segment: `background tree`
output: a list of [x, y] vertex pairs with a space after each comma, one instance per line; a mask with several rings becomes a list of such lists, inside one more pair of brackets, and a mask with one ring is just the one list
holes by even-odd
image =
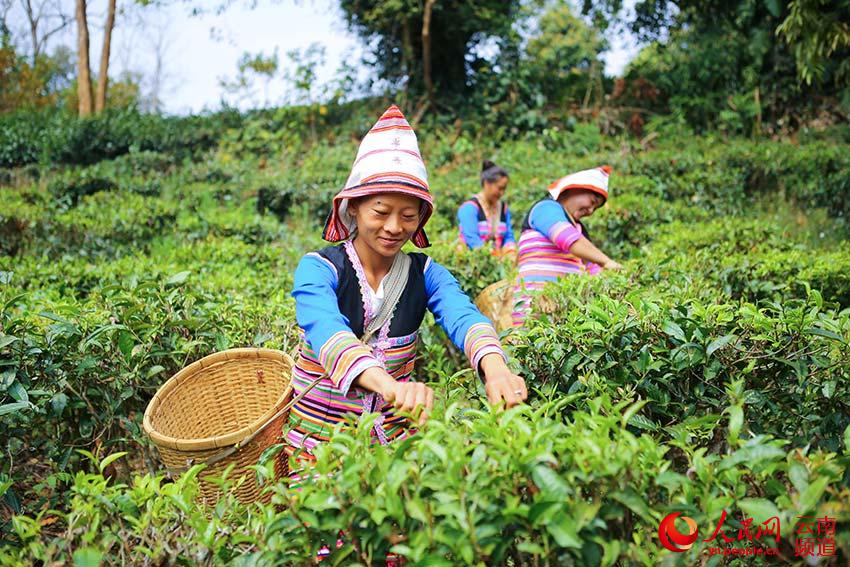
[[98, 113], [102, 112], [106, 106], [111, 38], [115, 22], [116, 0], [109, 0], [104, 32], [96, 95], [96, 99], [93, 102], [90, 65], [89, 60], [89, 34], [87, 16], [87, 5], [86, 0], [76, 0], [76, 17], [78, 33], [78, 74], [77, 78], [78, 90], [78, 111], [80, 116], [88, 116], [94, 111]]
[[11, 10], [13, 4], [13, 0], [0, 0], [0, 44], [5, 46], [10, 40], [11, 33], [8, 24], [8, 15]]
[[[727, 130], [747, 134], [760, 134], [766, 127], [770, 132], [780, 128], [795, 127], [808, 116], [830, 108], [825, 102], [839, 94], [840, 83], [828, 88], [800, 82], [794, 43], [782, 38], [780, 26], [792, 16], [792, 7], [797, 3], [784, 0], [639, 0], [631, 11], [624, 11], [621, 0], [585, 1], [582, 9], [601, 27], [613, 33], [628, 27], [644, 44], [644, 49], [630, 64], [626, 73], [627, 83], [641, 83], [639, 91], [645, 91], [645, 82], [658, 89], [658, 95], [655, 99], [656, 111], [671, 111], [699, 129], [719, 126]], [[836, 24], [824, 37], [841, 38], [841, 24]], [[846, 0], [832, 3], [834, 17], [840, 20], [841, 8]], [[843, 51], [836, 49], [829, 57], [839, 56]], [[628, 86], [621, 91], [627, 93], [635, 90]], [[798, 25], [804, 25], [805, 19], [797, 19]], [[816, 0], [812, 0], [813, 4], [827, 5]]]
[[279, 61], [277, 49], [269, 56], [261, 52], [254, 54], [246, 52], [241, 56], [237, 64], [237, 76], [233, 79], [219, 78], [219, 84], [227, 92], [237, 96], [239, 101], [250, 100], [253, 104], [254, 90], [253, 84], [255, 79], [263, 80], [263, 105], [268, 106], [270, 102], [269, 97], [269, 86], [279, 71]]
[[77, 73], [78, 97], [78, 114], [82, 117], [90, 115], [93, 109], [91, 77], [89, 58], [89, 36], [86, 9], [86, 0], [76, 0], [76, 17], [78, 36]]
[[362, 38], [369, 51], [367, 64], [375, 70], [377, 78], [397, 87], [402, 87], [415, 96], [431, 97], [430, 103], [436, 103], [437, 93], [445, 101], [469, 92], [471, 71], [480, 57], [478, 49], [494, 38], [499, 38], [509, 32], [519, 11], [521, 2], [517, 0], [463, 0], [451, 2], [404, 0], [385, 2], [374, 0], [341, 0], [340, 5], [351, 30]]
[[304, 50], [297, 49], [287, 52], [288, 66], [283, 78], [291, 89], [291, 102], [297, 104], [305, 104], [308, 108], [308, 120], [310, 125], [311, 137], [314, 143], [317, 139], [317, 114], [319, 110], [319, 104], [327, 89], [318, 82], [318, 69], [326, 63], [326, 52], [325, 47], [317, 43], [313, 43]]
[[526, 49], [526, 63], [533, 71], [532, 79], [540, 85], [542, 92], [551, 103], [576, 103], [580, 101], [585, 108], [595, 91], [597, 100], [601, 100], [603, 95], [602, 74], [604, 66], [599, 56], [608, 46], [599, 31], [574, 14], [569, 4], [561, 2], [549, 2], [542, 13], [537, 17], [537, 31], [529, 39]]
[[48, 39], [52, 36], [63, 31], [73, 19], [64, 11], [62, 3], [58, 0], [43, 0], [37, 3], [30, 0], [19, 0], [27, 20], [29, 36], [31, 43], [31, 60], [34, 65], [39, 55], [45, 50]]
[[[789, 44], [794, 52], [799, 76], [806, 83], [823, 82], [831, 78], [839, 87], [850, 87], [850, 0], [792, 0], [789, 5], [789, 15], [776, 30]], [[850, 98], [850, 88], [844, 92], [846, 97]]]
[[29, 109], [55, 105], [57, 101], [56, 93], [51, 91], [49, 87], [50, 79], [53, 72], [52, 61], [44, 57], [39, 57], [35, 65], [30, 64], [28, 58], [18, 53], [10, 42], [6, 41], [0, 47], [0, 113], [23, 109]]
[[108, 0], [108, 8], [107, 17], [104, 29], [104, 36], [102, 48], [95, 104], [95, 112], [99, 113], [103, 111], [106, 105], [107, 88], [111, 41], [112, 32], [114, 27], [115, 20], [116, 0]]

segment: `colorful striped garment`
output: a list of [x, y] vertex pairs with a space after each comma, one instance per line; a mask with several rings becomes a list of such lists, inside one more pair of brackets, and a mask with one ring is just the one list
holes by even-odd
[[584, 227], [578, 222], [572, 220], [562, 206], [555, 199], [547, 198], [534, 204], [525, 219], [519, 243], [518, 262], [519, 271], [514, 290], [515, 308], [513, 315], [513, 326], [521, 326], [530, 309], [532, 292], [542, 289], [546, 283], [554, 281], [566, 274], [595, 275], [601, 271], [601, 267], [592, 262], [586, 262], [570, 253], [571, 246], [582, 236], [587, 237]]
[[460, 241], [470, 249], [475, 249], [490, 243], [495, 251], [504, 251], [516, 249], [516, 243], [513, 232], [510, 211], [506, 203], [502, 202], [499, 221], [496, 225], [495, 230], [486, 217], [484, 210], [476, 196], [461, 204], [457, 214]]
[[456, 279], [443, 267], [424, 254], [412, 253], [409, 280], [392, 316], [372, 338], [367, 349], [358, 339], [375, 315], [370, 301], [363, 298], [372, 293], [352, 242], [348, 241], [341, 246], [333, 246], [305, 255], [296, 270], [293, 294], [296, 302], [296, 316], [301, 332], [301, 341], [293, 376], [293, 387], [296, 395], [317, 378], [325, 377], [290, 413], [287, 452], [309, 461], [317, 444], [328, 440], [332, 428], [352, 415], [359, 416], [365, 412], [379, 412], [373, 434], [378, 442], [387, 443], [411, 433], [407, 418], [396, 414], [393, 407], [377, 395], [352, 385], [355, 378], [367, 368], [380, 366], [401, 383], [412, 380], [419, 328], [426, 310], [430, 310], [453, 342], [463, 349], [474, 369], [485, 355], [495, 353], [504, 356], [496, 331], [462, 291]]

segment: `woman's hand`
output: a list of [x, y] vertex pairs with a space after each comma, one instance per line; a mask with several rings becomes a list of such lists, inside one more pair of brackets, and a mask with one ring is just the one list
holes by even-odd
[[623, 268], [620, 264], [613, 260], [610, 259], [602, 265], [603, 269], [610, 270], [620, 270]]
[[381, 394], [386, 401], [393, 404], [396, 410], [402, 413], [406, 413], [416, 415], [416, 408], [421, 407], [422, 409], [419, 415], [418, 423], [421, 427], [427, 420], [433, 407], [434, 395], [433, 389], [423, 383], [417, 382], [400, 382], [393, 380], [394, 386]]
[[434, 398], [434, 392], [429, 386], [418, 382], [398, 382], [381, 367], [373, 367], [366, 370], [355, 380], [355, 384], [370, 391], [380, 394], [386, 402], [393, 404], [394, 408], [400, 412], [416, 415], [416, 408], [422, 407], [418, 422], [420, 426], [425, 423], [432, 410]]
[[527, 389], [523, 378], [511, 372], [500, 355], [493, 353], [485, 356], [481, 359], [480, 366], [484, 375], [485, 389], [489, 402], [494, 405], [504, 400], [507, 408], [515, 406], [527, 399]]

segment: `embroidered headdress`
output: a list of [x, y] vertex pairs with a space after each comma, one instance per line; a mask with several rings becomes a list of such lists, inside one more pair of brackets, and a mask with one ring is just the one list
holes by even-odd
[[420, 153], [415, 133], [398, 107], [392, 104], [384, 113], [362, 140], [350, 174], [343, 189], [334, 197], [331, 211], [323, 232], [323, 239], [332, 242], [338, 242], [349, 237], [355, 229], [354, 219], [347, 212], [349, 199], [389, 192], [412, 195], [422, 200], [421, 221], [411, 240], [420, 249], [430, 245], [423, 228], [433, 211], [433, 199], [429, 189], [426, 169]]
[[548, 190], [553, 199], [557, 199], [565, 190], [580, 189], [586, 189], [594, 192], [602, 196], [606, 202], [608, 199], [608, 181], [611, 170], [610, 166], [606, 165], [596, 168], [580, 171], [561, 178], [551, 184], [548, 188]]

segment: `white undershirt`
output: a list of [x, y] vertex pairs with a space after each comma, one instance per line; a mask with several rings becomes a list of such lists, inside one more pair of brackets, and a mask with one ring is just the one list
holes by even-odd
[[371, 286], [366, 285], [369, 296], [368, 300], [370, 301], [373, 315], [377, 315], [384, 301], [385, 294], [384, 287], [385, 276], [380, 283], [377, 291], [372, 290]]

